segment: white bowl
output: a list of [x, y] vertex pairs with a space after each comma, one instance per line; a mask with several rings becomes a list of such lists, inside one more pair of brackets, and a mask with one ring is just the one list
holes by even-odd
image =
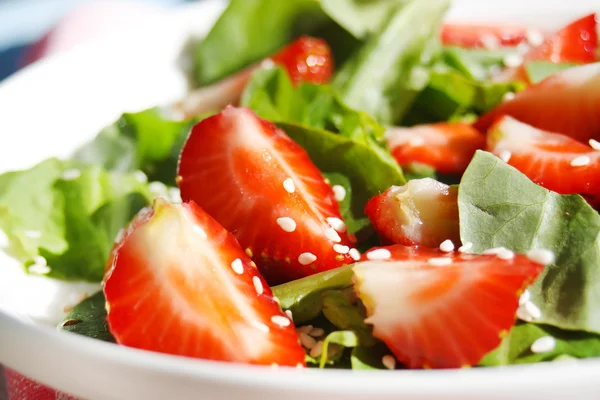
[[[563, 398], [596, 399], [600, 391], [600, 360], [548, 363], [517, 367], [438, 371], [360, 371], [273, 369], [202, 361], [126, 348], [55, 330], [49, 323], [54, 323], [63, 316], [63, 308], [81, 293], [93, 291], [98, 285], [60, 282], [27, 276], [10, 259], [0, 258], [0, 362], [49, 386], [88, 399], [173, 399], [178, 398], [243, 399], [363, 399], [368, 396], [383, 399], [547, 399]], [[109, 123], [125, 111], [134, 111], [175, 100], [185, 93], [188, 85], [178, 66], [180, 52], [189, 36], [205, 33], [223, 8], [222, 1], [210, 0], [183, 7], [148, 24], [119, 32], [81, 48], [42, 61], [20, 72], [0, 85], [0, 171], [25, 168], [49, 156], [66, 156], [78, 145], [92, 138], [100, 128]], [[481, 0], [456, 0], [448, 18], [463, 21], [502, 21], [530, 23], [545, 28], [558, 26], [589, 11], [600, 12], [599, 0], [505, 0], [491, 3]]]

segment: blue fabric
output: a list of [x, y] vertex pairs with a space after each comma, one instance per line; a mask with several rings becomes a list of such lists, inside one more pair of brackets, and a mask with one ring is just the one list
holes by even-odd
[[[63, 16], [75, 7], [91, 2], [89, 0], [0, 0], [0, 81], [17, 70], [24, 51], [30, 43], [34, 42], [46, 32]], [[137, 0], [137, 1], [161, 5], [173, 5], [187, 0]]]

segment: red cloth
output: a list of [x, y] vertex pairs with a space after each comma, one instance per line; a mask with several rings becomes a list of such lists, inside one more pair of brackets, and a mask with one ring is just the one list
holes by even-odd
[[8, 400], [78, 400], [77, 398], [50, 388], [9, 369], [5, 369], [4, 371], [6, 382], [6, 386], [8, 394]]

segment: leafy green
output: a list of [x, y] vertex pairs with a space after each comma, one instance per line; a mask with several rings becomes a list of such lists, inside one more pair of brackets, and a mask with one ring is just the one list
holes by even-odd
[[504, 67], [504, 58], [508, 55], [516, 51], [510, 48], [504, 48], [496, 50], [470, 49], [448, 46], [450, 47], [443, 47], [440, 57], [443, 63], [455, 69], [466, 77], [474, 80], [483, 81], [490, 79], [491, 75], [491, 70]]
[[195, 69], [195, 76], [198, 84], [202, 86], [212, 83], [233, 73], [242, 68], [271, 54], [300, 35], [314, 33], [330, 20], [322, 11], [318, 2], [311, 0], [288, 0], [284, 1], [276, 0], [232, 0], [206, 37], [197, 46], [194, 53]]
[[351, 366], [353, 370], [367, 370], [386, 369], [382, 362], [383, 356], [390, 354], [390, 350], [381, 342], [377, 342], [377, 345], [371, 347], [357, 346], [352, 349], [351, 356]]
[[356, 295], [353, 288], [347, 288], [343, 289], [337, 289], [325, 291], [321, 294], [322, 312], [325, 317], [337, 328], [341, 330], [349, 330], [355, 332], [361, 344], [368, 347], [374, 345], [374, 340], [371, 327], [366, 325], [364, 321], [366, 317], [366, 311], [362, 303]]
[[402, 166], [405, 179], [408, 181], [415, 179], [429, 178], [436, 179], [436, 172], [434, 168], [426, 164], [418, 163], [410, 163]]
[[294, 317], [295, 323], [299, 324], [307, 322], [316, 318], [322, 313], [322, 304], [321, 295], [326, 291], [334, 289], [344, 289], [352, 286], [352, 265], [348, 265], [332, 270], [320, 273], [273, 287], [273, 293], [280, 301], [281, 308], [285, 310], [291, 310]]
[[427, 72], [423, 65], [427, 64], [430, 51], [437, 42], [437, 30], [448, 4], [443, 0], [421, 0], [410, 2], [392, 14], [388, 22], [379, 33], [368, 38], [353, 57], [344, 64], [335, 77], [334, 85], [341, 95], [343, 101], [351, 107], [367, 112], [381, 122], [390, 124], [400, 120], [412, 103], [416, 95], [427, 84]]
[[[566, 331], [552, 326], [527, 323], [520, 323], [513, 327], [509, 334], [502, 342], [498, 348], [486, 355], [480, 363], [481, 366], [494, 366], [531, 363], [561, 359], [567, 356], [574, 358], [600, 357], [600, 335], [577, 331]], [[548, 336], [555, 338], [555, 347], [551, 351], [540, 353], [533, 353], [530, 348], [537, 339]]]
[[330, 87], [305, 84], [296, 89], [292, 85], [286, 73], [278, 67], [270, 70], [261, 70], [254, 74], [242, 97], [242, 105], [249, 107], [263, 118], [273, 121], [306, 150], [314, 164], [327, 176], [336, 176], [340, 179], [348, 179], [351, 190], [350, 212], [346, 212], [344, 216], [353, 215], [349, 223], [352, 229], [360, 229], [367, 226], [367, 221], [362, 219], [364, 207], [371, 197], [382, 192], [392, 185], [401, 185], [405, 182], [399, 166], [381, 141], [385, 129], [366, 114], [349, 108], [340, 101]]
[[320, 358], [319, 364], [320, 368], [324, 368], [327, 361], [331, 360], [332, 356], [331, 353], [332, 353], [330, 345], [338, 345], [343, 347], [350, 348], [358, 346], [359, 342], [358, 337], [354, 331], [334, 331], [327, 336], [323, 342], [322, 347], [322, 352]]
[[346, 195], [343, 200], [339, 201], [340, 211], [343, 220], [349, 233], [354, 234], [368, 227], [370, 224], [368, 217], [364, 216], [364, 211], [356, 212], [352, 206], [353, 190], [349, 178], [338, 173], [327, 173], [323, 175], [330, 181], [331, 186], [339, 185], [345, 189]]
[[132, 171], [141, 169], [148, 175], [151, 180], [157, 180], [170, 185], [174, 185], [178, 159], [180, 151], [194, 121], [177, 121], [166, 118], [157, 107], [139, 112], [123, 114], [118, 120], [101, 131], [94, 140], [78, 149], [72, 158], [77, 161], [89, 164], [100, 165], [109, 170], [118, 171]]
[[103, 292], [101, 291], [82, 301], [71, 310], [67, 315], [64, 320], [59, 326], [60, 329], [107, 342], [115, 342], [114, 338], [110, 332], [106, 320], [107, 315], [105, 305], [105, 298]]
[[537, 83], [554, 74], [569, 68], [577, 66], [579, 64], [569, 63], [555, 63], [543, 61], [532, 61], [525, 63], [525, 70], [528, 76], [530, 82], [533, 84]]
[[381, 26], [388, 20], [390, 15], [407, 0], [321, 0], [321, 6], [325, 13], [326, 13], [341, 26], [358, 38], [363, 38], [367, 35], [377, 33]]
[[68, 161], [49, 159], [28, 170], [0, 174], [0, 229], [6, 233], [9, 239], [8, 253], [28, 266], [40, 264], [38, 256], [43, 256], [50, 269], [47, 275], [58, 279], [100, 281], [103, 275], [105, 263], [118, 231], [126, 226], [139, 209], [147, 205], [151, 197], [145, 184], [137, 180], [135, 175], [116, 172], [108, 172], [98, 166], [87, 166]]
[[503, 246], [523, 254], [531, 249], [541, 248], [553, 251], [555, 255], [555, 262], [547, 267], [530, 290], [533, 302], [542, 310], [542, 316], [537, 322], [552, 325], [563, 329], [600, 332], [600, 293], [597, 289], [600, 282], [600, 215], [579, 195], [559, 195], [533, 183], [526, 176], [489, 153], [478, 151], [464, 174], [460, 185], [458, 200], [462, 243], [473, 242], [473, 251], [480, 252], [489, 248]]

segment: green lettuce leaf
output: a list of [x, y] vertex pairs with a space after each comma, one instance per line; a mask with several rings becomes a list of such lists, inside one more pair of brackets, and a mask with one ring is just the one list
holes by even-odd
[[335, 77], [334, 86], [340, 93], [343, 101], [353, 108], [367, 112], [381, 122], [391, 124], [400, 120], [409, 108], [418, 92], [424, 88], [428, 80], [427, 71], [423, 66], [428, 64], [431, 54], [437, 43], [437, 30], [449, 3], [444, 0], [422, 0], [410, 2], [393, 13], [387, 23], [379, 33], [368, 38], [353, 57], [344, 64]]
[[529, 79], [529, 81], [533, 84], [537, 83], [554, 74], [569, 68], [577, 66], [579, 64], [569, 63], [555, 63], [543, 61], [532, 61], [525, 63], [525, 70]]
[[169, 185], [174, 185], [179, 154], [191, 127], [198, 119], [187, 121], [177, 121], [168, 119], [157, 107], [139, 112], [123, 114], [118, 120], [101, 131], [94, 140], [78, 149], [71, 158], [79, 162], [101, 166], [108, 170], [125, 172], [129, 171], [142, 170], [148, 175], [149, 179], [159, 181]]
[[408, 0], [321, 0], [321, 7], [331, 18], [353, 35], [358, 38], [363, 38], [370, 34], [377, 33], [381, 26], [386, 23], [392, 13], [399, 7]]
[[503, 246], [520, 253], [537, 248], [549, 249], [555, 253], [555, 262], [548, 266], [530, 289], [532, 300], [542, 311], [542, 317], [534, 322], [552, 325], [562, 329], [600, 332], [600, 292], [597, 288], [600, 284], [600, 216], [580, 195], [559, 195], [533, 183], [526, 176], [489, 153], [478, 151], [464, 174], [460, 185], [458, 200], [462, 243], [473, 242], [473, 251], [480, 252], [489, 248]]
[[[498, 348], [485, 356], [479, 365], [484, 366], [497, 366], [515, 364], [535, 363], [545, 361], [560, 360], [567, 356], [573, 358], [587, 358], [600, 356], [600, 335], [577, 331], [566, 331], [552, 326], [527, 323], [520, 323], [513, 327], [509, 334], [502, 342]], [[533, 353], [530, 348], [536, 340], [548, 336], [554, 338], [555, 346], [551, 351], [540, 353]]]
[[327, 173], [323, 175], [330, 181], [331, 186], [335, 186], [338, 185], [343, 187], [346, 191], [346, 195], [343, 200], [338, 201], [340, 208], [340, 212], [343, 220], [349, 233], [355, 234], [370, 226], [370, 222], [368, 217], [364, 216], [364, 212], [360, 209], [358, 213], [352, 206], [353, 192], [350, 179], [346, 176], [336, 173]]
[[49, 159], [28, 170], [0, 174], [0, 227], [10, 239], [6, 252], [26, 265], [31, 272], [42, 269], [44, 275], [65, 280], [83, 280], [97, 282], [102, 279], [105, 264], [119, 230], [126, 226], [134, 215], [151, 200], [151, 196], [146, 185], [138, 180], [135, 174], [130, 173], [108, 172], [97, 166], [79, 165], [73, 162]]
[[59, 329], [100, 340], [114, 343], [115, 339], [109, 331], [106, 319], [107, 315], [105, 304], [106, 302], [102, 290], [88, 298], [83, 300], [68, 313], [63, 322], [59, 325]]

